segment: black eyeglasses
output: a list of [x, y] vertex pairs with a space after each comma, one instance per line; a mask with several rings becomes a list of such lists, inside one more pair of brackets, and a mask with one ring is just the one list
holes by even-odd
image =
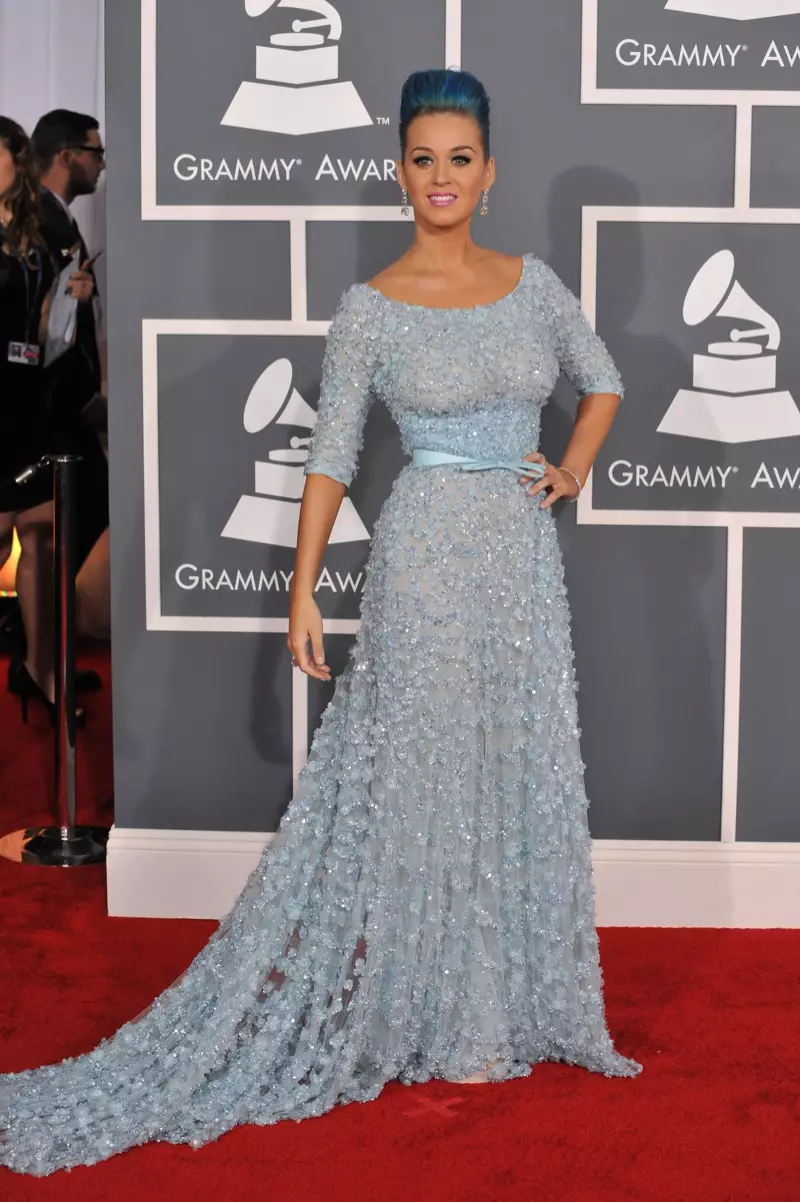
[[90, 152], [96, 155], [98, 159], [101, 158], [105, 158], [105, 147], [85, 144], [73, 144], [67, 149], [76, 149], [81, 151]]

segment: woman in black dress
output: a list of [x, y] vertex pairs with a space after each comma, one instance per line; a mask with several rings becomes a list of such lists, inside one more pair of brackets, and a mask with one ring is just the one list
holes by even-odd
[[45, 468], [20, 483], [17, 478], [47, 455], [76, 449], [69, 428], [63, 424], [45, 394], [43, 356], [48, 311], [56, 267], [43, 239], [37, 216], [37, 186], [28, 137], [18, 124], [0, 116], [0, 568], [10, 556], [15, 527], [22, 547], [15, 581], [24, 628], [27, 655], [15, 670], [14, 691], [20, 695], [25, 719], [29, 700], [36, 699], [53, 715], [54, 681], [52, 593], [52, 473]]

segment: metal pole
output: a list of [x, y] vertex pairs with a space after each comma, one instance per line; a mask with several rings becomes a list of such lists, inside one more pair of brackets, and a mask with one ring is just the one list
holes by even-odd
[[54, 459], [54, 546], [55, 628], [54, 651], [55, 677], [55, 730], [54, 751], [56, 815], [63, 843], [69, 843], [74, 838], [76, 795], [75, 655], [75, 580], [77, 572], [76, 537], [77, 456], [61, 456]]
[[105, 861], [108, 830], [104, 827], [76, 827], [76, 718], [75, 663], [76, 604], [75, 581], [77, 570], [77, 455], [52, 456], [54, 475], [54, 603], [55, 638], [54, 643], [55, 692], [54, 767], [56, 826], [17, 831], [0, 839], [0, 855], [20, 862], [40, 865], [69, 867]]

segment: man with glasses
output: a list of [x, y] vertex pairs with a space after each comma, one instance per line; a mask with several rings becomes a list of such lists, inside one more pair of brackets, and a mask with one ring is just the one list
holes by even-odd
[[[105, 153], [96, 118], [60, 108], [44, 115], [34, 129], [31, 142], [40, 181], [40, 225], [47, 248], [61, 270], [80, 249], [79, 268], [70, 276], [69, 291], [78, 301], [75, 341], [70, 349], [45, 370], [47, 399], [66, 437], [65, 448], [81, 454], [78, 472], [78, 558], [87, 568], [98, 559], [103, 577], [107, 552], [107, 537], [101, 538], [108, 526], [108, 465], [98, 434], [105, 434], [105, 401], [101, 395], [102, 371], [93, 300], [97, 290], [87, 247], [70, 207], [77, 197], [94, 194], [105, 166]], [[95, 688], [101, 684], [96, 674], [83, 672], [78, 675], [78, 687]]]
[[80, 269], [71, 276], [70, 290], [80, 303], [75, 350], [79, 350], [82, 361], [84, 382], [74, 399], [80, 409], [99, 391], [101, 375], [93, 307], [90, 303], [97, 287], [90, 268], [88, 251], [70, 207], [77, 196], [94, 194], [105, 166], [104, 151], [99, 132], [99, 123], [95, 118], [67, 110], [54, 110], [41, 118], [34, 129], [32, 143], [42, 188], [41, 207], [43, 232], [51, 252], [66, 260], [76, 247], [81, 247]]

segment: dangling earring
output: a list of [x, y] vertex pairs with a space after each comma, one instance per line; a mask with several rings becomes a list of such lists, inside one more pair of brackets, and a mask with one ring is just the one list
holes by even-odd
[[403, 217], [409, 217], [408, 198], [408, 194], [405, 188], [402, 191], [401, 206], [402, 204], [401, 213]]
[[482, 204], [480, 210], [480, 215], [485, 216], [488, 212], [488, 190], [484, 190], [482, 200]]

